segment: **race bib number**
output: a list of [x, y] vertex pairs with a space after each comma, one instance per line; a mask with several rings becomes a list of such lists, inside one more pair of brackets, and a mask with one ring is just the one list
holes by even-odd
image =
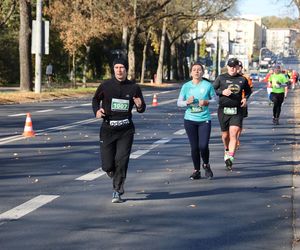
[[191, 113], [199, 113], [204, 111], [202, 110], [204, 110], [202, 106], [191, 106]]
[[235, 107], [224, 107], [224, 114], [229, 115], [233, 115], [237, 114], [237, 108]]
[[111, 110], [113, 111], [117, 111], [126, 112], [129, 110], [129, 100], [119, 99], [116, 98], [112, 98], [111, 106]]

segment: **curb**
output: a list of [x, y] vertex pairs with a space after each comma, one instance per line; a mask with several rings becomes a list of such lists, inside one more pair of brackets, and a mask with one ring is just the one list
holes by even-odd
[[298, 143], [300, 140], [300, 101], [299, 97], [300, 93], [300, 89], [299, 88], [294, 91], [294, 98], [293, 102], [294, 108], [294, 118], [295, 122], [294, 131], [294, 142], [292, 146], [293, 164], [293, 170], [292, 185], [293, 189], [292, 196], [292, 209], [293, 215], [292, 213], [293, 220], [292, 224], [293, 228], [293, 235], [292, 250], [300, 250], [300, 189], [299, 191], [300, 185], [300, 157], [299, 153], [300, 149], [300, 144]]

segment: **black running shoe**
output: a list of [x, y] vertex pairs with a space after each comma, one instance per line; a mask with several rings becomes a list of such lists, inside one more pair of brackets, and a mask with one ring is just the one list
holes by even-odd
[[210, 164], [203, 164], [202, 166], [205, 171], [205, 174], [206, 178], [211, 179], [213, 178], [213, 173], [210, 167]]
[[228, 171], [232, 171], [233, 168], [232, 167], [233, 163], [231, 159], [232, 158], [229, 158], [225, 160], [226, 168]]
[[199, 170], [195, 170], [191, 176], [190, 177], [191, 181], [192, 180], [200, 179], [201, 178], [201, 174]]

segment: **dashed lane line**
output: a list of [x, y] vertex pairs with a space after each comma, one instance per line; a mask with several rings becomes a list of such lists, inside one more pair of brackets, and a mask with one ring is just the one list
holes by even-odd
[[40, 195], [20, 205], [1, 214], [0, 215], [0, 221], [7, 220], [16, 220], [30, 213], [44, 205], [50, 202], [59, 197], [59, 195]]
[[97, 169], [86, 174], [75, 179], [75, 180], [86, 181], [91, 181], [96, 179], [104, 175], [105, 174], [107, 173], [105, 172], [100, 168]]
[[[131, 152], [130, 158], [132, 159], [136, 159], [149, 152], [160, 145], [168, 143], [171, 139], [172, 138], [163, 138], [155, 142], [148, 146], [148, 148], [143, 150], [138, 150], [132, 153]], [[91, 181], [97, 179], [107, 173], [100, 168], [97, 169], [86, 174], [75, 179], [76, 180], [87, 181]], [[173, 133], [175, 135], [183, 135], [185, 132], [184, 128]]]
[[148, 148], [143, 150], [138, 150], [132, 153], [131, 152], [130, 159], [136, 159], [145, 154], [149, 152], [153, 149], [159, 146], [160, 145], [164, 144], [170, 141], [172, 139], [168, 138], [165, 138], [161, 139], [148, 146]]
[[[62, 130], [64, 130], [82, 125], [88, 124], [91, 123], [96, 122], [99, 120], [95, 118], [91, 118], [86, 120], [74, 122], [66, 125], [58, 126], [36, 131], [36, 135], [41, 135], [44, 133], [57, 131]], [[0, 145], [6, 144], [11, 142], [25, 139], [27, 138], [21, 135], [15, 135], [17, 136], [13, 136], [0, 139]]]
[[7, 115], [10, 117], [15, 117], [22, 116], [26, 116], [26, 113], [21, 113], [17, 114]]
[[35, 112], [37, 113], [42, 113], [51, 112], [55, 110], [53, 109], [49, 109], [45, 110], [41, 110]]
[[181, 129], [177, 131], [173, 134], [178, 135], [184, 135], [185, 133], [185, 129]]

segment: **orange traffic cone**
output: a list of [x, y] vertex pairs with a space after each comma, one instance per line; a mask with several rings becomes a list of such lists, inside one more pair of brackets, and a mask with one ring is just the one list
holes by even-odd
[[24, 129], [23, 136], [28, 137], [33, 137], [35, 136], [35, 132], [33, 130], [31, 117], [30, 113], [27, 113], [26, 121]]
[[152, 106], [158, 106], [158, 103], [156, 94], [154, 94], [153, 99]]

